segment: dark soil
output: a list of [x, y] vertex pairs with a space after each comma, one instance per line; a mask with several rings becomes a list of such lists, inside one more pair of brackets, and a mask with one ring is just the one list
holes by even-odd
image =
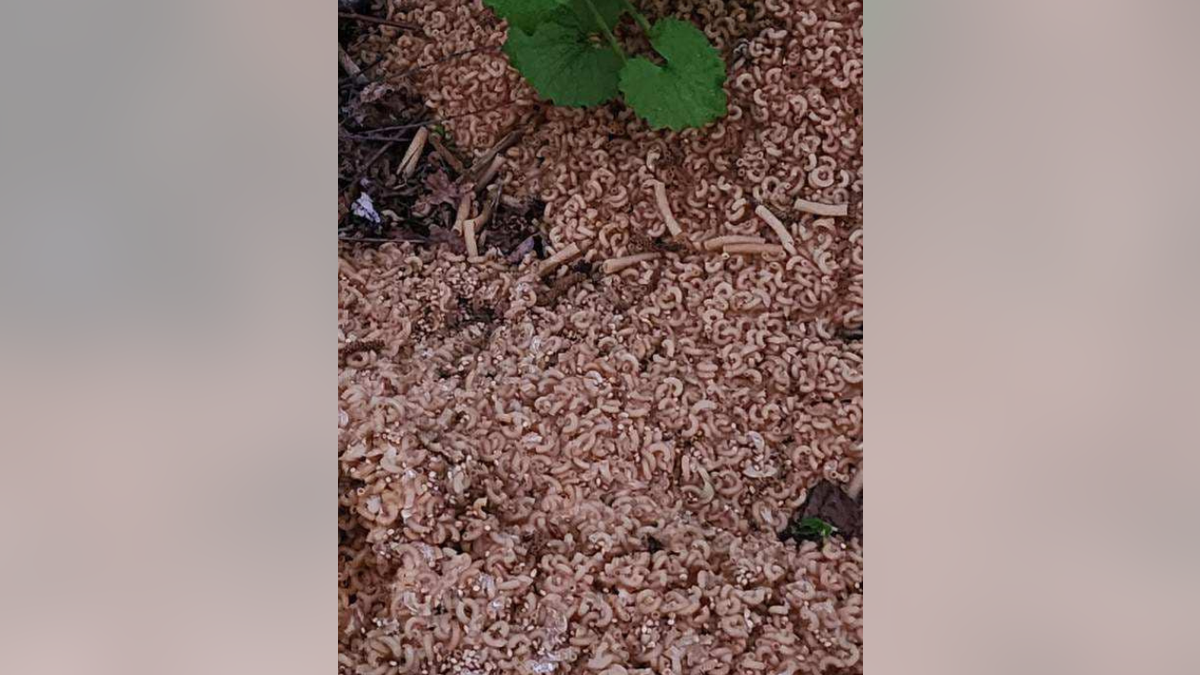
[[544, 212], [544, 204], [540, 201], [523, 208], [511, 208], [501, 205], [485, 229], [487, 247], [497, 249], [506, 256], [512, 256], [528, 239], [533, 238], [527, 246], [540, 258], [544, 258], [544, 241], [537, 222], [537, 215]]
[[847, 539], [863, 537], [863, 501], [861, 492], [857, 500], [852, 498], [844, 492], [841, 486], [827, 481], [821, 481], [811, 489], [805, 502], [793, 516], [792, 520], [781, 535], [781, 539], [799, 540], [794, 532], [799, 522], [806, 518], [817, 518], [837, 528], [835, 535], [839, 535]]
[[[339, 43], [363, 73], [363, 82], [339, 67], [339, 212], [338, 239], [372, 246], [391, 241], [405, 241], [428, 247], [445, 246], [458, 253], [466, 253], [462, 235], [451, 231], [459, 196], [472, 190], [471, 177], [461, 175], [455, 161], [447, 161], [432, 142], [427, 143], [414, 175], [407, 179], [398, 175], [400, 164], [418, 128], [428, 126], [447, 153], [469, 168], [477, 158], [454, 148], [452, 139], [440, 135], [434, 115], [406, 82], [382, 81], [382, 73], [375, 70], [381, 59], [358, 60], [359, 44], [380, 29], [378, 25], [339, 17]], [[494, 248], [516, 265], [529, 251], [544, 258], [543, 238], [538, 226], [545, 205], [533, 199], [516, 205], [500, 203], [490, 221], [478, 232], [481, 253]], [[355, 211], [354, 204], [366, 194], [376, 215], [361, 216]], [[360, 2], [358, 14], [369, 15], [365, 4]]]
[[541, 307], [548, 307], [552, 308], [557, 305], [560, 299], [578, 284], [595, 277], [596, 271], [591, 263], [581, 259], [569, 267], [566, 274], [551, 280], [547, 279], [548, 288], [546, 292], [539, 294], [537, 305]]
[[633, 254], [647, 252], [681, 252], [685, 250], [686, 246], [675, 240], [662, 236], [656, 238], [652, 238], [645, 234], [640, 232], [635, 232], [630, 235], [629, 253]]
[[349, 343], [339, 350], [339, 367], [344, 366], [346, 358], [354, 354], [366, 351], [378, 351], [383, 349], [386, 345], [380, 340], [365, 340]]

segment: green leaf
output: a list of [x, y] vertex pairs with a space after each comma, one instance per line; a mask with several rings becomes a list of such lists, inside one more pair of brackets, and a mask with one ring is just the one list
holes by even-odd
[[510, 27], [504, 49], [514, 67], [518, 69], [542, 97], [562, 106], [585, 106], [596, 105], [612, 99], [618, 94], [618, 80], [622, 58], [607, 46], [593, 42], [589, 34], [564, 13], [556, 13], [554, 21], [545, 21], [531, 34], [516, 26]]
[[836, 528], [830, 524], [816, 517], [809, 517], [801, 520], [800, 525], [801, 529], [815, 534], [819, 536], [823, 539], [831, 535]]
[[620, 71], [619, 86], [629, 104], [656, 129], [668, 127], [677, 130], [688, 127], [700, 127], [726, 114], [727, 100], [723, 87], [726, 76], [724, 60], [702, 32], [692, 24], [674, 18], [665, 18], [656, 21], [650, 32], [651, 45], [667, 62], [663, 68], [642, 57], [630, 59]]
[[836, 527], [816, 517], [807, 517], [798, 521], [794, 521], [787, 526], [786, 535], [797, 541], [823, 541], [837, 531]]
[[[591, 0], [597, 11], [610, 30], [614, 28], [622, 15], [626, 10], [625, 5], [619, 0]], [[597, 23], [594, 16], [588, 8], [585, 0], [568, 0], [583, 30], [589, 33], [602, 33], [601, 27]]]
[[[587, 0], [484, 0], [484, 4], [492, 9], [500, 17], [508, 20], [510, 26], [516, 26], [528, 34], [533, 34], [542, 23], [551, 20], [570, 26], [578, 25], [585, 33], [602, 32], [587, 4]], [[620, 0], [591, 0], [609, 29], [614, 27], [626, 8]], [[573, 13], [573, 21], [558, 11], [568, 7]]]
[[534, 32], [541, 23], [557, 10], [571, 4], [572, 0], [484, 0], [484, 4], [492, 9], [500, 17], [508, 20], [510, 26], [516, 26], [528, 33]]

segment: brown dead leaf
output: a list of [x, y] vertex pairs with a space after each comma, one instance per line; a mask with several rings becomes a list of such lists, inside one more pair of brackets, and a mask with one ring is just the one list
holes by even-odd
[[463, 194], [468, 194], [468, 190], [454, 183], [443, 170], [439, 169], [425, 177], [424, 184], [428, 192], [418, 197], [413, 208], [413, 214], [420, 216], [426, 216], [437, 206], [444, 204], [456, 206]]

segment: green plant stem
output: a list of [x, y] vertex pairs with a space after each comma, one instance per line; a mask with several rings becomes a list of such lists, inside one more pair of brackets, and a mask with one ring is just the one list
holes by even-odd
[[622, 0], [623, 4], [641, 28], [647, 33], [651, 31], [651, 26], [645, 16], [640, 13], [630, 0]]
[[591, 0], [583, 0], [583, 2], [589, 9], [601, 31], [613, 50], [618, 56], [623, 66], [626, 60], [625, 55], [615, 37], [599, 12], [594, 5]]

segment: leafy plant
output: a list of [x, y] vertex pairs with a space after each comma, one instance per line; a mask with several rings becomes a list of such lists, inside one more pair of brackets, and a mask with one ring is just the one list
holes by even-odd
[[[700, 127], [725, 115], [727, 102], [723, 87], [727, 68], [719, 53], [696, 26], [675, 18], [662, 18], [652, 24], [626, 0], [483, 0], [510, 25], [504, 50], [513, 66], [528, 80], [540, 96], [561, 106], [586, 107], [608, 102], [623, 94], [625, 102], [657, 129]], [[612, 31], [626, 14], [632, 17], [649, 38], [652, 47], [666, 64], [660, 65], [644, 57], [627, 55]]]
[[837, 528], [819, 518], [813, 517], [806, 517], [790, 525], [787, 535], [798, 541], [822, 541], [826, 538], [832, 535]]

